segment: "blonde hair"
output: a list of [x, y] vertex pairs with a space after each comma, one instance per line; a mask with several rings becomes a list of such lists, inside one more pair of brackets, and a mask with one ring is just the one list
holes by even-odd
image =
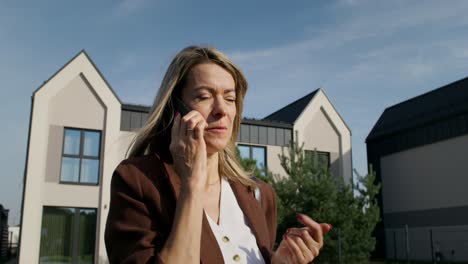
[[231, 180], [238, 180], [245, 185], [251, 187], [255, 188], [256, 184], [250, 177], [249, 173], [244, 170], [237, 159], [235, 144], [240, 127], [243, 102], [248, 86], [246, 79], [240, 69], [226, 56], [215, 48], [209, 47], [190, 46], [180, 51], [174, 58], [168, 68], [162, 82], [151, 109], [146, 123], [138, 132], [129, 148], [130, 153], [129, 157], [141, 156], [148, 154], [157, 154], [161, 159], [172, 162], [172, 157], [169, 151], [171, 123], [175, 113], [173, 100], [174, 96], [180, 96], [181, 91], [185, 84], [187, 76], [191, 69], [196, 65], [204, 63], [215, 63], [230, 73], [235, 81], [236, 105], [237, 113], [234, 120], [232, 135], [230, 140], [225, 148], [218, 153], [219, 157], [219, 173]]

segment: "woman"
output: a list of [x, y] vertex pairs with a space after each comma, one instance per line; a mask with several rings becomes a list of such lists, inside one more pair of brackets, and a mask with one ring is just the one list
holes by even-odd
[[[316, 257], [323, 244], [323, 235], [331, 229], [330, 225], [317, 223], [305, 215], [298, 214], [298, 220], [306, 227], [289, 229], [275, 253], [273, 249], [276, 233], [276, 200], [274, 192], [270, 186], [263, 182], [251, 179], [238, 163], [235, 154], [235, 142], [240, 125], [243, 101], [247, 88], [247, 83], [241, 71], [224, 55], [214, 48], [200, 47], [187, 47], [176, 55], [166, 72], [146, 125], [138, 133], [130, 152], [130, 158], [122, 162], [114, 172], [111, 187], [111, 199], [105, 234], [107, 252], [111, 263], [308, 263]], [[253, 194], [256, 188], [260, 189], [261, 199], [257, 200]]]

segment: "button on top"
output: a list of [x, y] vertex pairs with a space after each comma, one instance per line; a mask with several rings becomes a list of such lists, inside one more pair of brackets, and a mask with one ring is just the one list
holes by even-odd
[[237, 262], [241, 261], [240, 260], [240, 256], [237, 254], [233, 256], [233, 260]]
[[222, 239], [222, 241], [227, 243], [228, 242], [230, 241], [229, 237], [225, 236], [223, 236]]

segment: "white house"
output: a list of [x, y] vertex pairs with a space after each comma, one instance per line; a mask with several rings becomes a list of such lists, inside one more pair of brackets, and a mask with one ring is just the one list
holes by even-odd
[[[19, 263], [44, 263], [56, 261], [79, 263], [107, 263], [104, 241], [104, 231], [109, 203], [110, 181], [114, 169], [125, 156], [126, 151], [134, 135], [134, 130], [142, 126], [148, 115], [149, 107], [123, 104], [85, 51], [81, 51], [33, 93], [32, 100], [24, 184], [19, 255]], [[258, 163], [279, 174], [285, 174], [279, 163], [278, 154], [295, 136], [297, 130], [299, 142], [305, 142], [305, 148], [318, 151], [324, 161], [328, 163], [333, 173], [348, 180], [352, 179], [351, 148], [351, 132], [329, 100], [322, 89], [318, 89], [261, 120], [243, 119], [238, 144], [242, 156], [255, 158]]]

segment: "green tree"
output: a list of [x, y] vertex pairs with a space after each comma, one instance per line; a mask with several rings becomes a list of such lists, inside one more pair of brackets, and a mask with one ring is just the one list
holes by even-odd
[[328, 167], [320, 161], [315, 151], [309, 155], [304, 152], [303, 146], [295, 142], [287, 148], [287, 152], [283, 151], [279, 156], [281, 164], [289, 177], [282, 178], [270, 172], [255, 168], [255, 160], [249, 159], [241, 159], [241, 163], [246, 170], [253, 171], [255, 176], [263, 179], [271, 184], [277, 193], [278, 218], [277, 243], [280, 242], [287, 228], [301, 226], [296, 220], [296, 213], [303, 213], [308, 215], [318, 222], [325, 222], [333, 225], [333, 230], [325, 236], [324, 247], [314, 263], [339, 263], [339, 246], [341, 242], [341, 263], [366, 263], [375, 247], [375, 238], [371, 236], [375, 226], [379, 220], [379, 210], [376, 198], [380, 186], [374, 184], [375, 174], [370, 167], [368, 175], [364, 176], [357, 175], [357, 184], [347, 183], [341, 178], [333, 176]]

